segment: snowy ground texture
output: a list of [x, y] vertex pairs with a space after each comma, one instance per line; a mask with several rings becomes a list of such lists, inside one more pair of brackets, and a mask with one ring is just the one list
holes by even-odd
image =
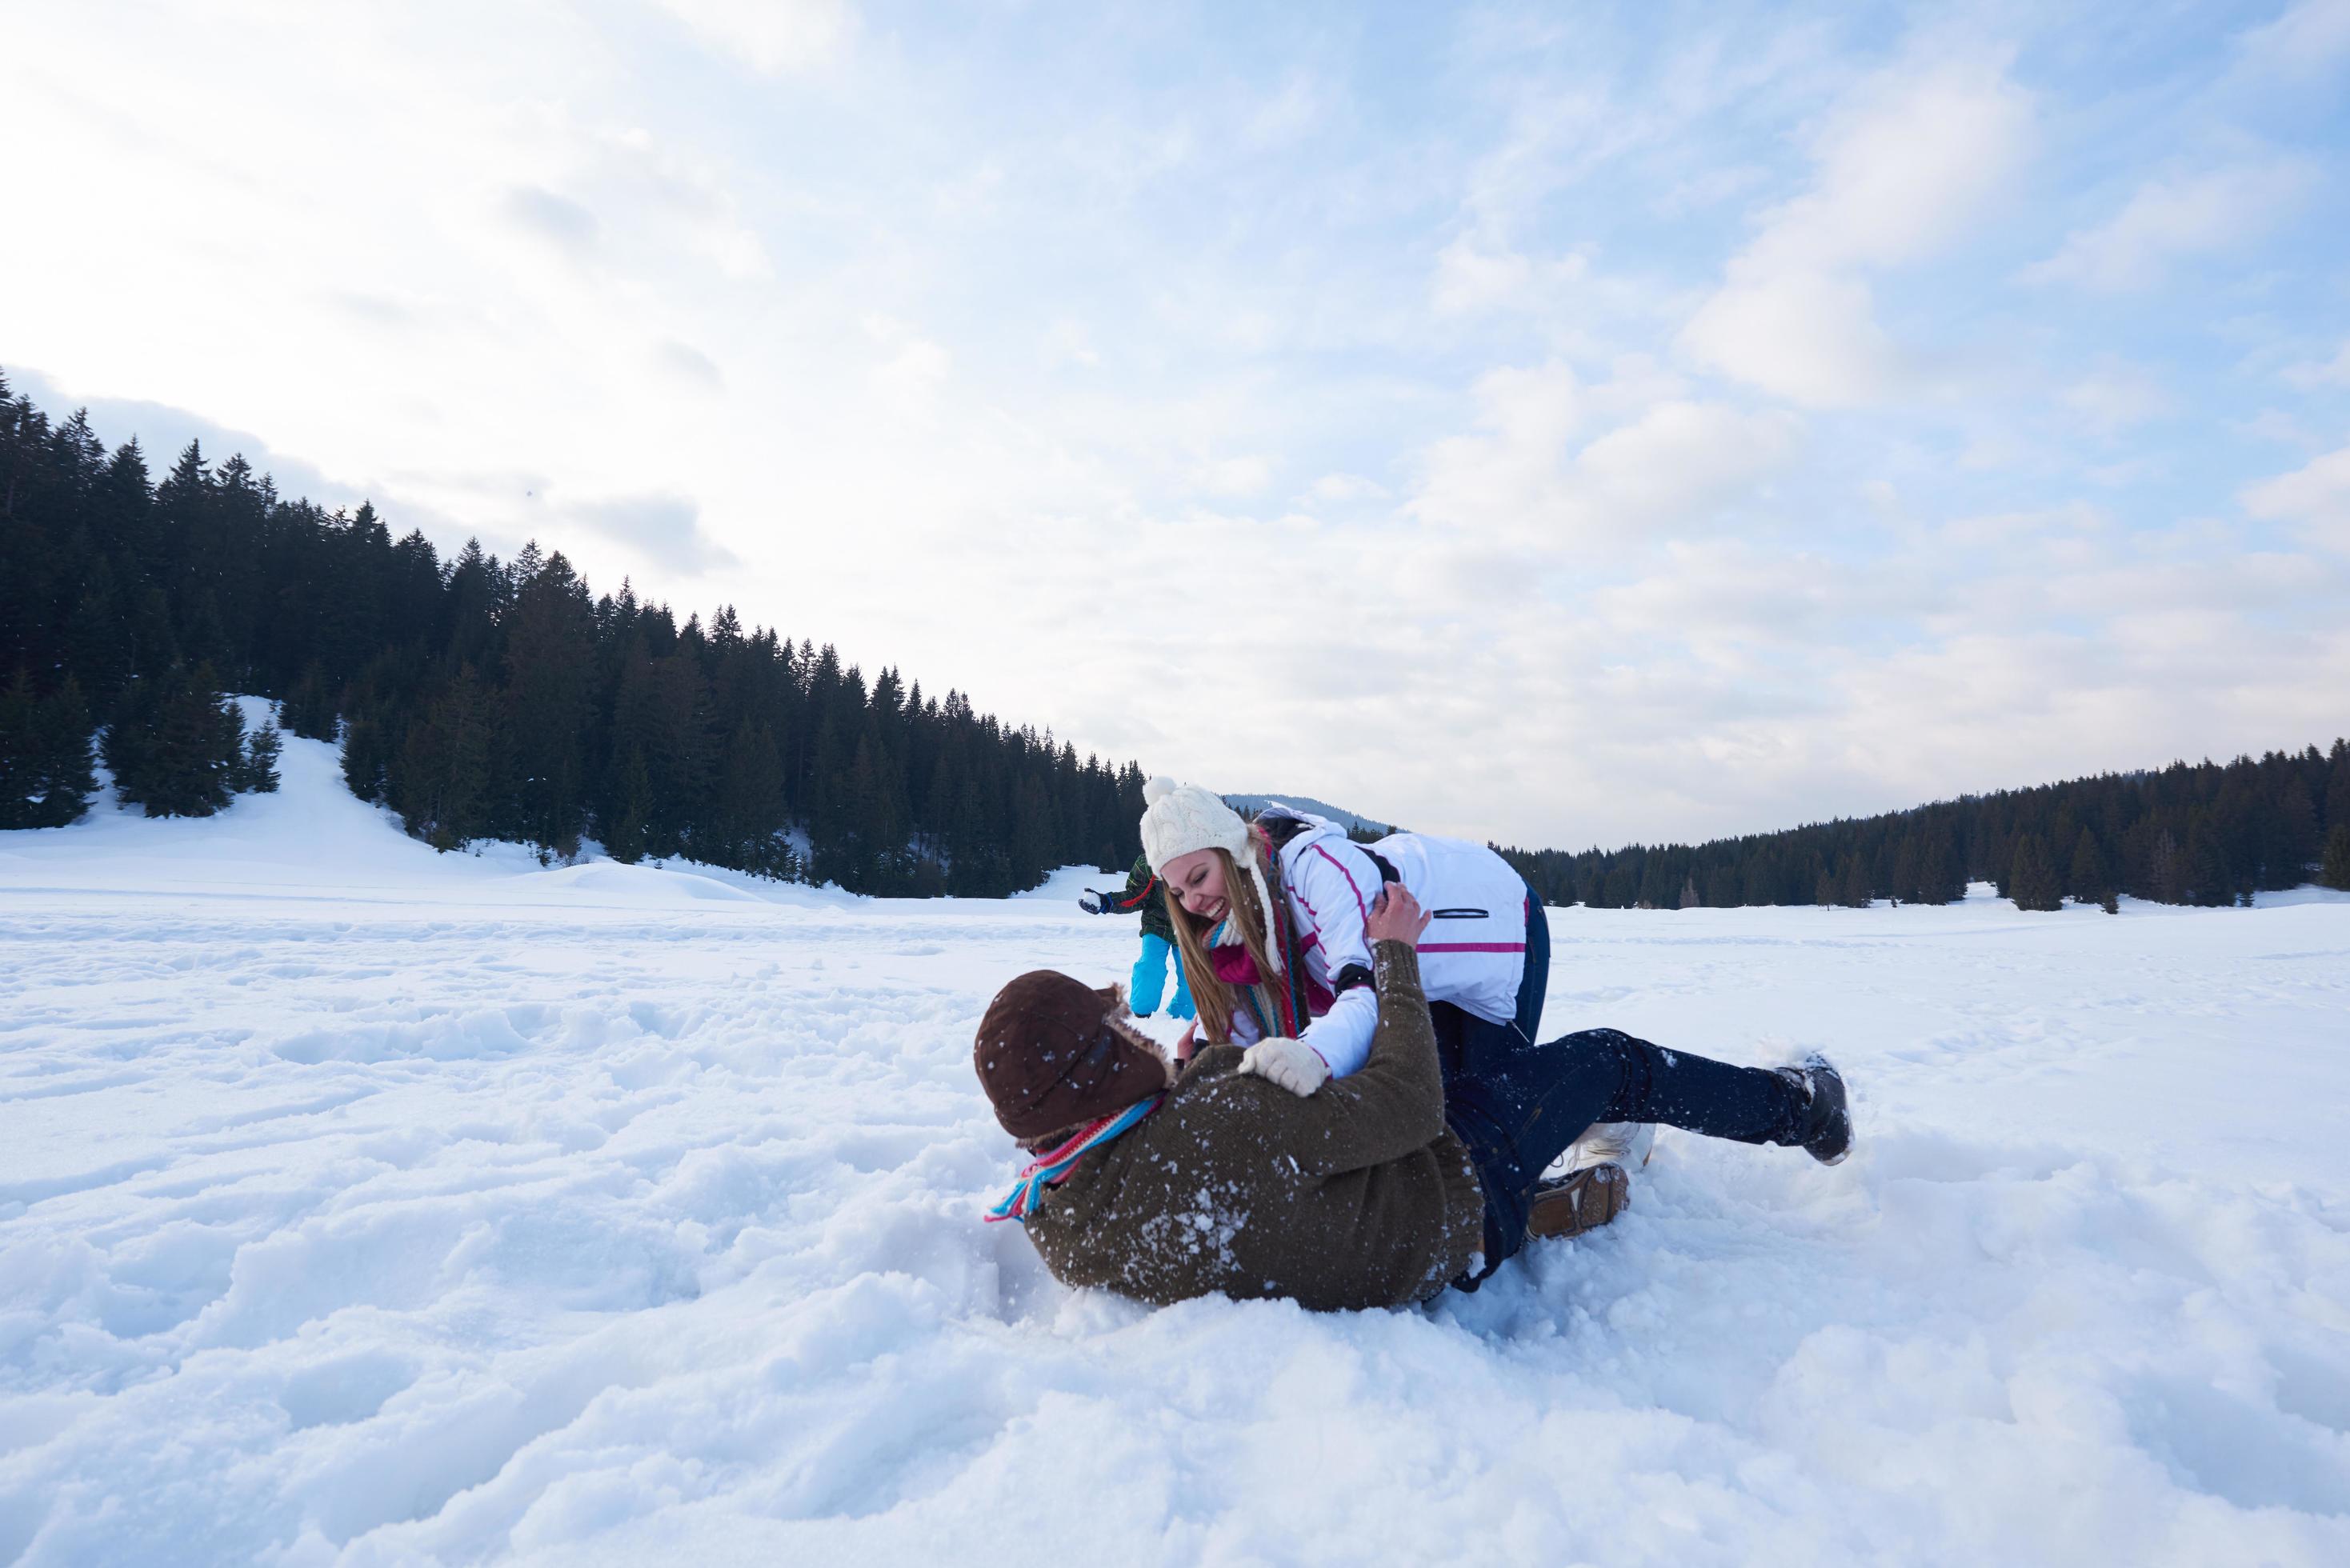
[[1950, 909], [1557, 912], [1548, 1032], [1604, 1023], [1741, 1061], [1825, 1047], [1856, 1085], [1862, 1144], [1847, 1166], [1667, 1135], [1624, 1220], [1583, 1242], [1540, 1243], [1482, 1293], [1406, 1312], [1316, 1317], [1284, 1304], [1206, 1302], [1159, 1313], [1052, 1282], [1015, 1228], [978, 1222], [1015, 1164], [968, 1066], [976, 1015], [1003, 979], [1043, 963], [1108, 978], [1131, 958], [1133, 923], [1079, 914], [1074, 877], [1011, 902], [881, 903], [674, 869], [432, 855], [335, 787], [326, 748], [288, 739], [286, 791], [200, 824], [101, 815], [72, 830], [0, 838], [0, 1563], [1025, 1562], [1052, 1550], [1114, 1563], [2350, 1563], [2350, 903], [2307, 893], [2248, 911], [2022, 914], [1984, 896]]

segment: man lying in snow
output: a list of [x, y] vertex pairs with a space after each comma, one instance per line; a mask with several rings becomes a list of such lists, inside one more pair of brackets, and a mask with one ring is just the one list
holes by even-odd
[[[973, 1064], [1002, 1126], [1039, 1156], [990, 1218], [1021, 1220], [1050, 1271], [1066, 1285], [1105, 1287], [1159, 1305], [1205, 1294], [1294, 1298], [1310, 1309], [1356, 1309], [1418, 1303], [1453, 1284], [1471, 1289], [1534, 1234], [1578, 1230], [1573, 1193], [1551, 1203], [1536, 1192], [1543, 1171], [1593, 1122], [1656, 1122], [1738, 1141], [1801, 1147], [1830, 1165], [1847, 1154], [1852, 1136], [1841, 1076], [1820, 1056], [1780, 1070], [1744, 1068], [1660, 1048], [1611, 1030], [1586, 1031], [1496, 1060], [1465, 1062], [1447, 1103], [1415, 948], [1429, 919], [1400, 884], [1389, 884], [1371, 914], [1378, 1019], [1366, 1064], [1303, 1097], [1239, 1068], [1244, 1053], [1229, 1044], [1202, 1048], [1176, 1077], [1155, 1045], [1128, 1021], [1117, 993], [1047, 970], [1020, 976], [993, 1001], [978, 1032]], [[1601, 1179], [1620, 1196], [1622, 1173]]]

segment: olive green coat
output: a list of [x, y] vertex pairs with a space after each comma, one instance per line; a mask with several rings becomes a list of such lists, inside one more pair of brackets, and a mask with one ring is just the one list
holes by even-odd
[[1155, 1115], [1084, 1159], [1060, 1187], [1048, 1189], [1025, 1226], [1045, 1263], [1065, 1284], [1103, 1287], [1159, 1305], [1214, 1293], [1235, 1297], [1286, 1297], [1321, 1310], [1403, 1305], [1432, 1295], [1470, 1268], [1482, 1247], [1483, 1197], [1467, 1153], [1445, 1124], [1435, 1040], [1412, 947], [1397, 941], [1375, 944], [1380, 1018], [1366, 1066], [1304, 1098], [1239, 1068], [1243, 1053], [1232, 1045], [1206, 1047], [1194, 1057]]
[[1163, 894], [1163, 886], [1144, 857], [1137, 856], [1124, 889], [1114, 898], [1117, 909], [1139, 910], [1141, 933], [1146, 936], [1156, 935], [1174, 947], [1177, 938]]

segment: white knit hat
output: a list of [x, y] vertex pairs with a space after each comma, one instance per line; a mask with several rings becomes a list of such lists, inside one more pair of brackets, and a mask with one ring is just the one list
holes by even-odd
[[[1202, 787], [1159, 777], [1149, 780], [1143, 790], [1146, 808], [1140, 823], [1140, 834], [1146, 858], [1154, 872], [1162, 872], [1170, 861], [1196, 850], [1219, 847], [1229, 853], [1253, 883], [1271, 937], [1272, 922], [1283, 917], [1274, 907], [1247, 825], [1221, 797]], [[1276, 972], [1282, 968], [1279, 940], [1270, 940], [1268, 957]], [[1227, 944], [1238, 940], [1236, 934], [1227, 938]]]

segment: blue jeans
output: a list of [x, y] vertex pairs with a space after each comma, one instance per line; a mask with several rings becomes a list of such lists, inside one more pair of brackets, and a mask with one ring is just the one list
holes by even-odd
[[1548, 924], [1538, 899], [1530, 899], [1526, 961], [1515, 1017], [1510, 1024], [1494, 1024], [1446, 1002], [1430, 1003], [1445, 1080], [1447, 1122], [1470, 1152], [1485, 1195], [1485, 1257], [1482, 1269], [1454, 1284], [1471, 1290], [1524, 1243], [1529, 1206], [1543, 1172], [1595, 1123], [1655, 1123], [1751, 1144], [1798, 1142], [1804, 1104], [1797, 1090], [1773, 1071], [1737, 1066], [1658, 1046], [1612, 1029], [1585, 1030], [1540, 1045], [1533, 1044], [1548, 976]]

